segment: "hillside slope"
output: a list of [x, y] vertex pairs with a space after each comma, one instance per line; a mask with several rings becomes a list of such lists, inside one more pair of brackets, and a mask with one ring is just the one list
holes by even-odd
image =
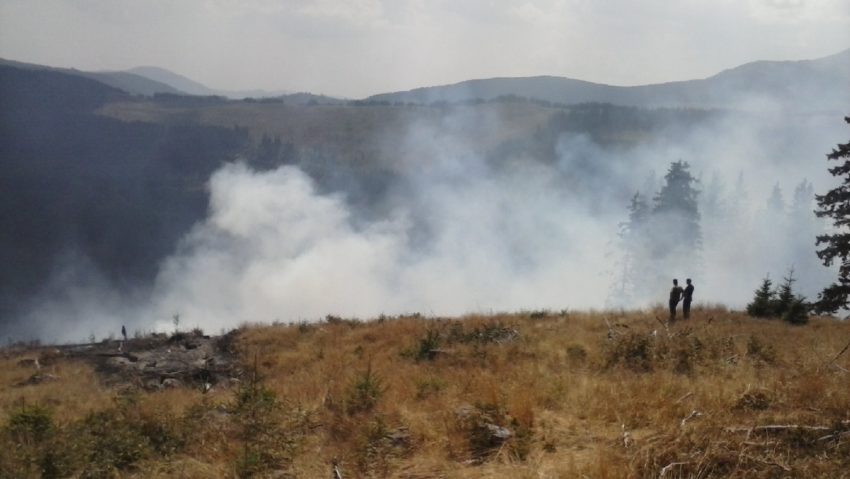
[[[149, 66], [143, 66], [130, 69], [126, 72], [145, 77], [157, 82], [165, 84], [181, 92], [191, 95], [207, 96], [214, 95], [233, 99], [256, 98], [269, 98], [289, 95], [291, 92], [284, 90], [278, 90], [270, 91], [259, 89], [237, 90], [230, 90], [214, 89], [200, 83], [187, 77], [159, 67]], [[319, 94], [316, 98], [323, 98]]]
[[188, 124], [159, 125], [137, 122], [124, 122], [96, 114], [96, 110], [112, 101], [126, 101], [130, 96], [92, 79], [51, 70], [0, 66], [0, 165], [0, 225], [0, 259], [5, 266], [0, 273], [0, 334], [8, 334], [13, 320], [21, 321], [17, 315], [36, 292], [51, 289], [50, 276], [57, 271], [95, 272], [120, 287], [150, 280], [156, 274], [158, 261], [173, 250], [175, 244], [206, 211], [207, 199], [203, 186], [210, 174], [225, 161], [232, 160], [247, 142], [247, 134], [230, 129]]
[[127, 70], [127, 73], [136, 74], [170, 86], [176, 90], [192, 95], [206, 96], [219, 94], [216, 91], [204, 85], [189, 78], [159, 67], [147, 66], [143, 66]]
[[217, 342], [242, 360], [242, 374], [232, 370], [233, 380], [183, 376], [176, 362], [155, 381], [136, 382], [136, 372], [117, 379], [115, 369], [102, 370], [105, 360], [132, 366], [131, 357], [147, 358], [150, 344], [169, 344], [176, 358], [191, 354], [200, 337], [185, 333], [165, 337], [132, 339], [123, 345], [110, 338], [91, 348], [91, 356], [49, 347], [6, 347], [0, 357], [0, 476], [24, 478], [39, 477], [38, 468], [47, 465], [58, 475], [104, 473], [126, 478], [205, 477], [327, 477], [335, 466], [344, 477], [453, 478], [842, 477], [850, 467], [850, 388], [846, 388], [850, 355], [842, 350], [850, 338], [850, 323], [818, 317], [802, 328], [719, 310], [697, 308], [688, 322], [663, 326], [661, 310], [620, 313], [545, 312], [427, 319], [417, 315], [364, 322], [331, 317], [317, 324], [247, 326]]
[[90, 79], [132, 95], [152, 96], [156, 94], [182, 94], [183, 92], [171, 86], [131, 72], [91, 72], [68, 68], [59, 68], [4, 59], [0, 59], [0, 65], [24, 70], [47, 71], [86, 78]]
[[816, 60], [790, 61], [757, 61], [727, 70], [705, 79], [682, 81], [640, 86], [614, 86], [561, 77], [545, 76], [522, 78], [501, 78], [470, 80], [451, 85], [419, 88], [410, 91], [380, 94], [370, 97], [370, 101], [412, 103], [454, 102], [476, 100], [485, 100], [511, 95], [564, 104], [599, 102], [630, 106], [651, 107], [747, 108], [776, 104], [806, 111], [833, 110], [850, 103], [850, 90], [846, 87], [850, 82], [850, 49], [834, 55]]

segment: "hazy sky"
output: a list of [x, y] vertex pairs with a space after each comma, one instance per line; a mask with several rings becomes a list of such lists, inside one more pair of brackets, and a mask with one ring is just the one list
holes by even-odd
[[783, 60], [814, 58], [829, 55], [850, 47], [850, 0], [280, 0], [0, 0], [0, 58], [92, 70], [152, 65], [164, 67], [217, 89], [254, 88], [300, 90], [352, 97], [492, 76], [558, 75], [612, 84], [628, 85], [706, 77], [725, 69], [756, 59]]

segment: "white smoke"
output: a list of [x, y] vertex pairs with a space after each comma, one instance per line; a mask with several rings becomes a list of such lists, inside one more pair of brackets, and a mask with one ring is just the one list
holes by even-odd
[[[210, 207], [208, 217], [193, 229], [164, 263], [148, 298], [120, 296], [95, 275], [66, 275], [45, 299], [34, 304], [26, 318], [32, 334], [43, 339], [72, 341], [116, 332], [123, 323], [131, 330], [171, 330], [173, 316], [179, 314], [181, 327], [200, 327], [212, 333], [244, 322], [313, 321], [328, 315], [363, 318], [417, 312], [427, 315], [456, 315], [474, 312], [603, 308], [616, 280], [618, 223], [626, 219], [629, 197], [649, 183], [658, 187], [671, 161], [688, 160], [704, 191], [713, 172], [723, 179], [725, 207], [738, 209], [740, 223], [704, 221], [702, 262], [689, 271], [668, 272], [670, 277], [692, 277], [697, 287], [695, 300], [743, 307], [766, 272], [778, 280], [788, 267], [815, 264], [813, 235], [807, 252], [786, 246], [789, 225], [758, 221], [771, 190], [778, 182], [789, 199], [796, 184], [807, 177], [820, 193], [832, 184], [822, 155], [846, 134], [835, 118], [807, 118], [743, 121], [739, 118], [690, 130], [673, 139], [646, 141], [631, 149], [602, 148], [587, 136], [564, 133], [556, 144], [558, 159], [553, 165], [520, 156], [496, 167], [476, 148], [470, 132], [510, 127], [500, 118], [461, 107], [435, 124], [411, 123], [397, 157], [386, 158], [401, 175], [379, 217], [358, 215], [342, 193], [321, 194], [309, 176], [293, 165], [259, 173], [239, 161], [222, 167], [209, 180]], [[663, 301], [669, 284], [658, 284], [652, 297], [639, 298], [631, 307]], [[807, 277], [804, 291], [811, 294], [824, 286], [831, 274], [827, 269], [825, 277]], [[746, 197], [733, 188], [740, 172], [746, 180]], [[76, 261], [66, 271], [85, 271], [84, 262]], [[795, 242], [805, 244], [808, 230]], [[642, 192], [650, 199], [657, 191]]]
[[[598, 247], [615, 229], [614, 223], [599, 222], [576, 224], [576, 219], [588, 216], [559, 195], [546, 174], [471, 178], [449, 173], [426, 190], [410, 192], [416, 196], [414, 209], [403, 203], [389, 219], [355, 227], [344, 199], [319, 195], [306, 175], [293, 166], [259, 174], [241, 164], [229, 164], [211, 178], [211, 216], [188, 236], [177, 255], [167, 260], [158, 279], [154, 302], [158, 318], [170, 318], [174, 312], [207, 328], [231, 327], [240, 322], [317, 320], [328, 314], [361, 317], [419, 311], [431, 315], [451, 315], [481, 311], [537, 308], [594, 307], [605, 298], [604, 249]], [[428, 223], [426, 241], [413, 241], [414, 214]], [[158, 328], [169, 326], [165, 319]]]

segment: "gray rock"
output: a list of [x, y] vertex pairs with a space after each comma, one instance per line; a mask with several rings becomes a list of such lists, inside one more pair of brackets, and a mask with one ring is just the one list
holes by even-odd
[[510, 429], [493, 424], [484, 424], [493, 442], [503, 442], [511, 438], [514, 434]]
[[177, 379], [173, 378], [167, 378], [163, 380], [161, 384], [163, 388], [168, 389], [172, 389], [182, 387], [182, 383]]
[[27, 379], [21, 382], [17, 383], [17, 386], [21, 387], [30, 385], [34, 385], [55, 381], [59, 379], [59, 377], [52, 374], [36, 372]]

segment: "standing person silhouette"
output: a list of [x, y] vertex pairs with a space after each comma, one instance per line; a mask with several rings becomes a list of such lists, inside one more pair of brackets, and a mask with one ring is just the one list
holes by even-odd
[[679, 302], [681, 298], [683, 293], [683, 289], [678, 285], [678, 280], [673, 278], [673, 286], [670, 292], [669, 301], [669, 306], [670, 316], [669, 321], [671, 322], [675, 321], [676, 315], [676, 309]]
[[683, 291], [683, 318], [688, 319], [690, 315], [690, 309], [694, 288], [694, 287], [690, 278], [686, 279], [687, 285]]

